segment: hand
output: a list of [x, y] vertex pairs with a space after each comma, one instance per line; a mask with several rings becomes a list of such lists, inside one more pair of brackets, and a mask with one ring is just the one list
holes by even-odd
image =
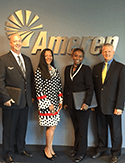
[[51, 113], [55, 113], [54, 106], [52, 103], [49, 107], [49, 109]]
[[80, 110], [84, 110], [87, 111], [88, 109], [88, 105], [84, 103], [83, 103]]
[[91, 108], [91, 111], [95, 111], [95, 108]]
[[62, 104], [60, 102], [59, 104], [58, 108], [59, 106], [59, 112], [62, 108]]
[[11, 106], [11, 103], [15, 103], [16, 102], [12, 99], [11, 99], [3, 104], [6, 106]]
[[64, 105], [64, 110], [67, 110], [67, 105]]
[[117, 115], [121, 115], [122, 114], [122, 110], [120, 109], [114, 109], [114, 114]]
[[34, 102], [34, 98], [32, 98], [32, 104]]

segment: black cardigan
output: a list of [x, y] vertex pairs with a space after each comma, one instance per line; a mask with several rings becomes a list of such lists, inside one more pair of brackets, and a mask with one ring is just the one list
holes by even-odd
[[[84, 102], [85, 104], [90, 105], [91, 103], [91, 101], [93, 93], [93, 84], [91, 71], [90, 67], [86, 65], [82, 65], [81, 69], [79, 71], [73, 79], [74, 80], [71, 80], [70, 75], [70, 70], [72, 66], [73, 65], [70, 65], [65, 68], [65, 73], [64, 78], [65, 76], [64, 85], [64, 90], [63, 94], [64, 98], [64, 103], [62, 104], [67, 105], [68, 105], [69, 108], [72, 107], [73, 101], [73, 94], [71, 93], [76, 92], [86, 91], [86, 96]], [[80, 65], [79, 65], [77, 69], [74, 73], [77, 71]]]

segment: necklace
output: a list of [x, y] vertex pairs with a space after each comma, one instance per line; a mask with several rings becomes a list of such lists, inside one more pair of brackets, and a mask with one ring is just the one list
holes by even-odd
[[49, 72], [51, 76], [52, 77], [53, 77], [57, 74], [56, 73], [55, 69], [51, 66], [51, 70], [49, 70]]
[[76, 72], [72, 75], [73, 67], [74, 66], [71, 66], [70, 71], [70, 77], [73, 82], [73, 79], [77, 74], [80, 70], [82, 66], [82, 64], [81, 64]]

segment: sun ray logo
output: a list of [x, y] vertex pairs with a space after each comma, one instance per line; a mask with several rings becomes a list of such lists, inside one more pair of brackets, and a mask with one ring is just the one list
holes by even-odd
[[15, 33], [17, 33], [21, 36], [22, 40], [22, 47], [29, 47], [29, 44], [31, 39], [35, 32], [35, 30], [42, 29], [43, 27], [43, 25], [41, 24], [34, 26], [34, 24], [36, 24], [39, 19], [39, 16], [37, 15], [32, 16], [32, 12], [28, 10], [25, 10], [24, 15], [22, 10], [17, 10], [19, 11], [14, 12], [14, 14], [9, 16], [8, 21], [7, 20], [5, 24], [6, 28], [5, 26], [6, 33], [8, 38], [10, 38], [11, 35]]

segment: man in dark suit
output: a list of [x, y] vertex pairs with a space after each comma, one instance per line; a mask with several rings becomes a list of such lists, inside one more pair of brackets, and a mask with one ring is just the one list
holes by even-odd
[[[14, 152], [14, 144], [16, 143], [17, 152], [22, 155], [25, 156], [30, 157], [34, 156], [32, 154], [27, 152], [25, 148], [25, 138], [27, 126], [28, 114], [28, 108], [32, 106], [32, 94], [33, 96], [32, 90], [34, 90], [34, 87], [32, 83], [33, 81], [33, 71], [31, 62], [29, 58], [21, 53], [21, 49], [22, 45], [21, 37], [17, 34], [13, 34], [10, 38], [10, 42], [11, 50], [10, 52], [0, 57], [0, 96], [2, 112], [3, 134], [3, 152], [5, 160], [8, 163], [12, 163], [14, 162], [13, 158]], [[6, 88], [6, 86], [14, 87], [22, 89], [21, 90], [21, 94], [20, 101], [19, 105], [16, 105], [14, 99], [11, 98]], [[19, 61], [18, 57], [19, 55], [20, 59]]]
[[[102, 54], [103, 56], [105, 61], [94, 66], [93, 71], [93, 76], [94, 86], [98, 104], [98, 108], [97, 106], [96, 111], [98, 130], [98, 147], [96, 152], [92, 157], [92, 158], [96, 158], [105, 153], [108, 146], [108, 124], [110, 128], [112, 146], [111, 151], [112, 156], [110, 160], [110, 163], [115, 163], [118, 161], [121, 154], [122, 139], [121, 124], [121, 115], [123, 111], [124, 107], [125, 95], [125, 66], [114, 59], [113, 58], [115, 51], [114, 53], [113, 46], [110, 44], [105, 44], [102, 49]], [[104, 78], [104, 74], [105, 72], [105, 76]], [[107, 65], [106, 67], [104, 66]], [[106, 69], [107, 66], [107, 71]]]

